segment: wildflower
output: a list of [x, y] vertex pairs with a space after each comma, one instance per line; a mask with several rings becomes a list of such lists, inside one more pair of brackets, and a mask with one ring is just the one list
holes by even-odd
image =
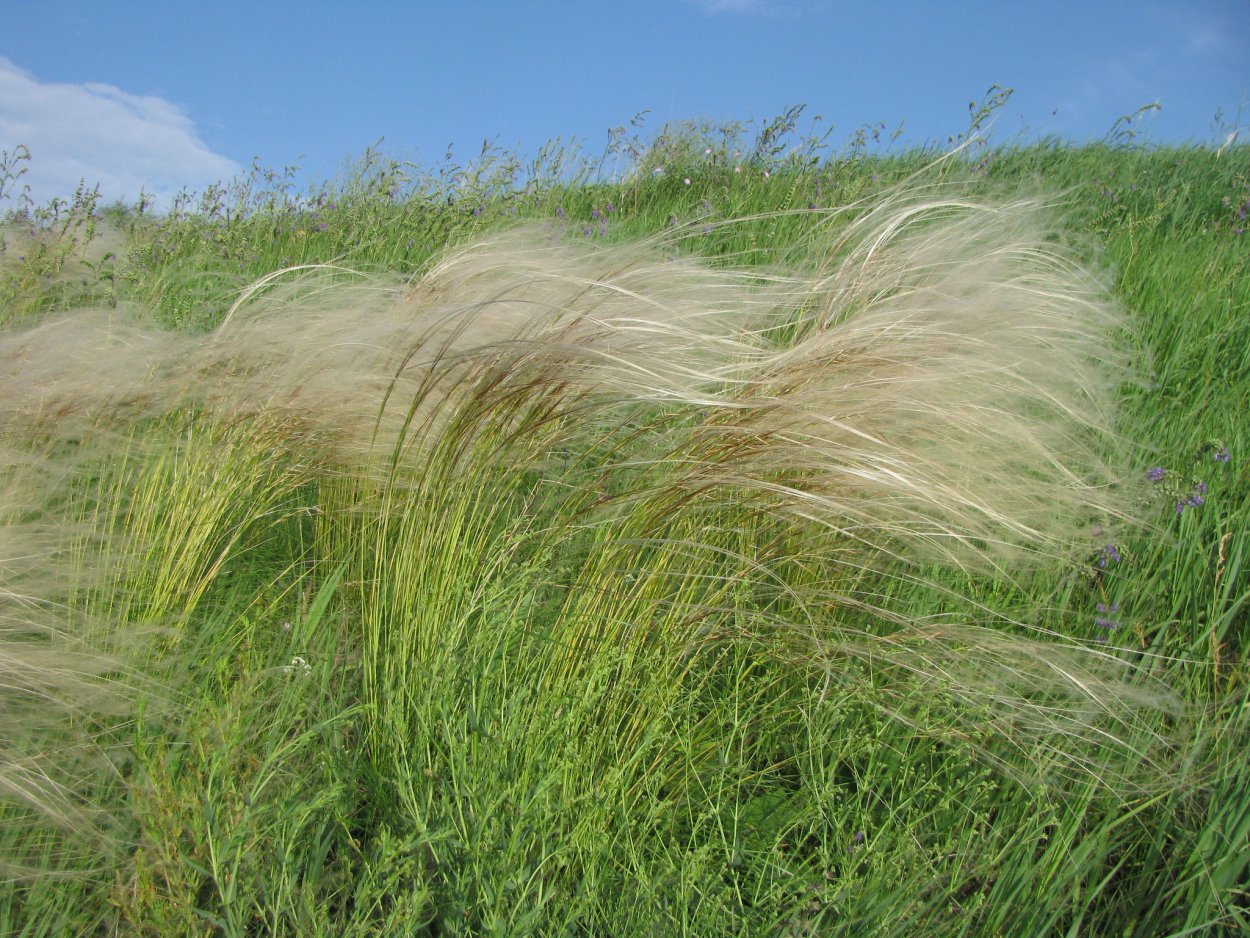
[[592, 207], [591, 211], [590, 216], [592, 220], [597, 220], [601, 218], [601, 214], [600, 210], [596, 207]]
[[772, 173], [768, 170], [764, 170], [763, 173], [763, 178], [766, 179], [770, 178], [771, 174]]
[[1111, 631], [1119, 628], [1120, 623], [1109, 617], [1119, 612], [1119, 607], [1118, 603], [1113, 603], [1109, 604], [1098, 603], [1096, 608], [1099, 615], [1095, 616], [1095, 624], [1100, 628]]
[[311, 666], [307, 660], [300, 656], [293, 656], [289, 664], [282, 666], [282, 672], [289, 675], [294, 674], [298, 674], [304, 677], [310, 676], [312, 671]]
[[1118, 563], [1122, 561], [1122, 556], [1114, 544], [1107, 544], [1102, 547], [1097, 564], [1099, 568], [1104, 569], [1111, 563]]
[[608, 202], [605, 206], [604, 211], [609, 214], [615, 211], [615, 208], [612, 202]]
[[472, 214], [475, 217], [479, 217], [482, 215], [483, 209], [480, 204], [473, 209]]
[[556, 217], [560, 219], [566, 219], [566, 214], [562, 206], [557, 206], [555, 213]]
[[1177, 515], [1181, 515], [1186, 508], [1195, 508], [1200, 506], [1204, 500], [1201, 496], [1189, 496], [1185, 498], [1177, 500], [1175, 504], [1175, 511]]
[[663, 174], [664, 170], [664, 166], [656, 166], [652, 172], [653, 176], [658, 176]]
[[1147, 478], [1152, 482], [1158, 482], [1165, 478], [1167, 471], [1165, 467], [1154, 467], [1147, 471]]
[[1226, 446], [1221, 446], [1214, 452], [1213, 456], [1214, 462], [1230, 463], [1231, 457], [1230, 449]]
[[592, 233], [592, 229], [589, 225], [585, 225], [582, 229], [582, 233], [584, 237], [590, 237]]
[[691, 185], [691, 180], [689, 177], [685, 177], [683, 181], [684, 185], [689, 186]]

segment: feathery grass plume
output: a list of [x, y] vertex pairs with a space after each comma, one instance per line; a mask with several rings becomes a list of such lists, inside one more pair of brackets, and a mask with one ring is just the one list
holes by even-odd
[[1021, 548], [1035, 555], [1068, 551], [1095, 521], [1125, 516], [1125, 500], [1102, 453], [1111, 451], [1112, 392], [1127, 373], [1114, 339], [1125, 323], [1099, 283], [1051, 244], [1045, 205], [1029, 200], [987, 205], [941, 197], [930, 200], [896, 198], [876, 207], [838, 235], [830, 253], [832, 268], [812, 279], [790, 342], [756, 364], [751, 383], [734, 398], [744, 417], [727, 429], [769, 440], [747, 464], [766, 479], [769, 459], [803, 477], [794, 491], [804, 512], [813, 512], [841, 533], [913, 560], [933, 558], [1009, 574]]
[[96, 740], [96, 732], [125, 710], [129, 698], [120, 680], [125, 673], [121, 659], [103, 649], [107, 642], [73, 607], [76, 592], [94, 587], [100, 574], [91, 532], [83, 529], [59, 501], [69, 501], [68, 475], [52, 458], [7, 445], [0, 450], [0, 710], [5, 716], [0, 732], [0, 826], [5, 830], [0, 855], [0, 875], [20, 876], [47, 868], [47, 850], [76, 855], [95, 865], [110, 844], [107, 832], [111, 816], [92, 802], [103, 780], [106, 784], [111, 764]]
[[[914, 707], [932, 712], [935, 697], [915, 690], [940, 687], [958, 702], [944, 718], [960, 720], [978, 698], [984, 718], [1035, 743], [1042, 738], [1073, 751], [1118, 739], [1132, 759], [1164, 751], [1168, 730], [1153, 715], [1176, 708], [1168, 693], [1132, 687], [1129, 669], [1105, 656], [1059, 642], [1024, 639], [1006, 620], [995, 630], [898, 621], [889, 608], [854, 587], [860, 569], [913, 578], [921, 563], [934, 562], [1007, 583], [1087, 552], [1093, 525], [1129, 520], [1129, 498], [1114, 465], [1113, 403], [1116, 387], [1128, 374], [1121, 344], [1126, 323], [1099, 281], [1057, 244], [1048, 206], [1031, 199], [986, 204], [942, 194], [922, 199], [905, 193], [874, 207], [835, 238], [827, 268], [811, 280], [778, 348], [753, 362], [749, 379], [726, 395], [731, 406], [712, 411], [694, 434], [685, 489], [715, 500], [723, 493], [747, 493], [793, 529], [777, 559], [825, 571], [826, 582], [808, 584], [802, 609], [819, 614], [804, 630], [830, 653], [899, 666]], [[861, 639], [847, 621], [846, 608], [868, 610], [879, 623]], [[966, 606], [975, 622], [989, 611]]]
[[[539, 229], [518, 229], [454, 251], [414, 284], [326, 267], [278, 272], [247, 293], [213, 334], [196, 338], [160, 336], [87, 314], [4, 337], [0, 352], [12, 388], [3, 415], [7, 432], [46, 424], [60, 440], [76, 425], [115, 427], [189, 410], [167, 427], [116, 434], [132, 447], [100, 483], [101, 525], [132, 542], [116, 606], [149, 620], [189, 613], [250, 528], [290, 508], [291, 493], [314, 478], [340, 517], [319, 519], [330, 561], [350, 564], [358, 585], [367, 699], [380, 727], [409, 725], [413, 684], [432, 663], [452, 664], [488, 611], [503, 605], [520, 628], [545, 634], [528, 668], [553, 696], [595, 673], [667, 674], [670, 693], [680, 693], [699, 647], [744, 635], [782, 635], [807, 661], [884, 663], [898, 679], [896, 713], [907, 720], [938, 685], [962, 702], [985, 702], [983, 723], [1023, 745], [1061, 745], [1064, 733], [1105, 738], [1133, 698], [1108, 658], [994, 632], [906, 621], [879, 598], [881, 574], [918, 578], [921, 561], [1001, 576], [1066, 555], [1091, 523], [1126, 515], [1102, 453], [1119, 362], [1110, 340], [1122, 323], [1097, 282], [1053, 244], [1045, 206], [1030, 200], [988, 204], [924, 193], [891, 197], [840, 232], [828, 232], [823, 267], [767, 277], [679, 257], [663, 242], [575, 247]], [[604, 720], [624, 734], [607, 746], [640, 738], [648, 719], [621, 695]]]
[[176, 406], [178, 402], [158, 394], [158, 380], [185, 356], [192, 340], [154, 327], [140, 328], [138, 310], [124, 309], [85, 309], [55, 316], [33, 326], [0, 334], [0, 375], [5, 391], [0, 407], [0, 422], [6, 434], [29, 438], [77, 439], [91, 428], [118, 427]]
[[575, 389], [687, 402], [693, 390], [717, 378], [716, 369], [736, 368], [737, 337], [753, 299], [743, 274], [712, 271], [692, 261], [667, 262], [646, 247], [620, 246], [590, 251], [565, 243], [549, 230], [532, 227], [508, 232], [453, 252], [412, 286], [323, 266], [276, 272], [244, 295], [193, 361], [214, 407], [225, 412], [256, 407], [279, 407], [354, 440], [359, 447], [384, 451], [436, 409], [446, 413], [453, 401], [468, 400], [475, 375], [490, 375], [516, 389], [525, 381], [560, 382]]
[[[822, 268], [768, 279], [666, 256], [657, 244], [576, 248], [533, 229], [513, 231], [455, 251], [409, 289], [378, 279], [345, 284], [337, 271], [249, 298], [206, 346], [198, 374], [230, 379], [207, 393], [219, 407], [279, 407], [356, 441], [358, 452], [385, 453], [387, 495], [376, 511], [392, 518], [362, 579], [384, 586], [373, 659], [396, 689], [411, 677], [395, 658], [437, 647], [469, 606], [429, 608], [429, 595], [471, 597], [514, 556], [495, 544], [540, 490], [562, 505], [540, 533], [538, 551], [592, 551], [593, 557], [574, 569], [558, 618], [568, 656], [552, 673], [567, 676], [586, 651], [635, 634], [679, 652], [700, 635], [731, 635], [743, 619], [725, 612], [730, 595], [753, 594], [758, 616], [815, 639], [822, 652], [891, 663], [966, 700], [983, 689], [1005, 726], [1078, 736], [1089, 719], [1126, 722], [1150, 694], [1131, 692], [1108, 657], [989, 631], [902, 622], [860, 585], [869, 569], [877, 576], [933, 562], [1010, 580], [1081, 550], [1091, 525], [1128, 517], [1110, 454], [1113, 391], [1126, 372], [1115, 338], [1125, 324], [1099, 281], [1057, 244], [1050, 210], [1038, 199], [986, 203], [924, 192], [893, 195], [829, 238]], [[847, 610], [868, 611], [880, 626], [861, 633], [845, 624]], [[627, 574], [647, 586], [622, 597], [618, 580]], [[1075, 705], [1051, 707], [1056, 692]]]

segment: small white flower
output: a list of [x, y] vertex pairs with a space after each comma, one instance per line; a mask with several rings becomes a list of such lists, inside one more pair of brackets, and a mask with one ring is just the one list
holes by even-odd
[[299, 674], [305, 677], [310, 676], [312, 672], [311, 666], [307, 660], [300, 656], [293, 656], [289, 664], [283, 666], [282, 671], [287, 674]]

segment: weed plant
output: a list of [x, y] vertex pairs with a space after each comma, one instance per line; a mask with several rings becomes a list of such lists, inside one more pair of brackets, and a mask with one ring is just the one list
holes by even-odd
[[[708, 934], [1235, 934], [1250, 925], [1245, 886], [1250, 855], [1246, 643], [1246, 322], [1250, 153], [1243, 147], [1150, 148], [1117, 135], [1096, 146], [979, 144], [974, 136], [996, 104], [987, 97], [956, 152], [874, 150], [866, 127], [838, 153], [792, 109], [750, 137], [741, 125], [620, 130], [599, 161], [552, 145], [533, 164], [493, 151], [428, 172], [369, 152], [344, 180], [299, 194], [292, 173], [261, 170], [156, 212], [148, 205], [102, 207], [90, 192], [43, 210], [20, 202], [8, 215], [0, 264], [0, 516], [0, 695], [6, 719], [0, 738], [0, 931], [7, 934]], [[21, 154], [4, 156], [4, 185], [20, 179]]]

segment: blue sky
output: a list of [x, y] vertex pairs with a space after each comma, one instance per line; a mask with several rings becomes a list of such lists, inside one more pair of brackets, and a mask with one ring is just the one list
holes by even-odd
[[687, 117], [761, 122], [800, 102], [840, 146], [859, 125], [881, 121], [913, 143], [943, 142], [968, 124], [968, 103], [995, 83], [1015, 90], [998, 117], [994, 136], [1053, 135], [1076, 141], [1103, 137], [1119, 117], [1156, 100], [1162, 106], [1142, 127], [1158, 143], [1211, 142], [1216, 111], [1224, 112], [1224, 134], [1240, 126], [1242, 138], [1250, 136], [1250, 0], [995, 0], [721, 0], [374, 2], [120, 2], [69, 0], [8, 0], [0, 17], [0, 150], [26, 144], [34, 155], [26, 178], [38, 200], [71, 193], [81, 176], [100, 183], [107, 198], [134, 197], [141, 186], [160, 196], [228, 177], [258, 158], [268, 167], [299, 163], [307, 180], [328, 178], [379, 138], [387, 155], [432, 166], [453, 143], [460, 158], [475, 156], [484, 139], [529, 154], [552, 137], [575, 138], [595, 155], [604, 149], [608, 129], [647, 109], [647, 130]]

